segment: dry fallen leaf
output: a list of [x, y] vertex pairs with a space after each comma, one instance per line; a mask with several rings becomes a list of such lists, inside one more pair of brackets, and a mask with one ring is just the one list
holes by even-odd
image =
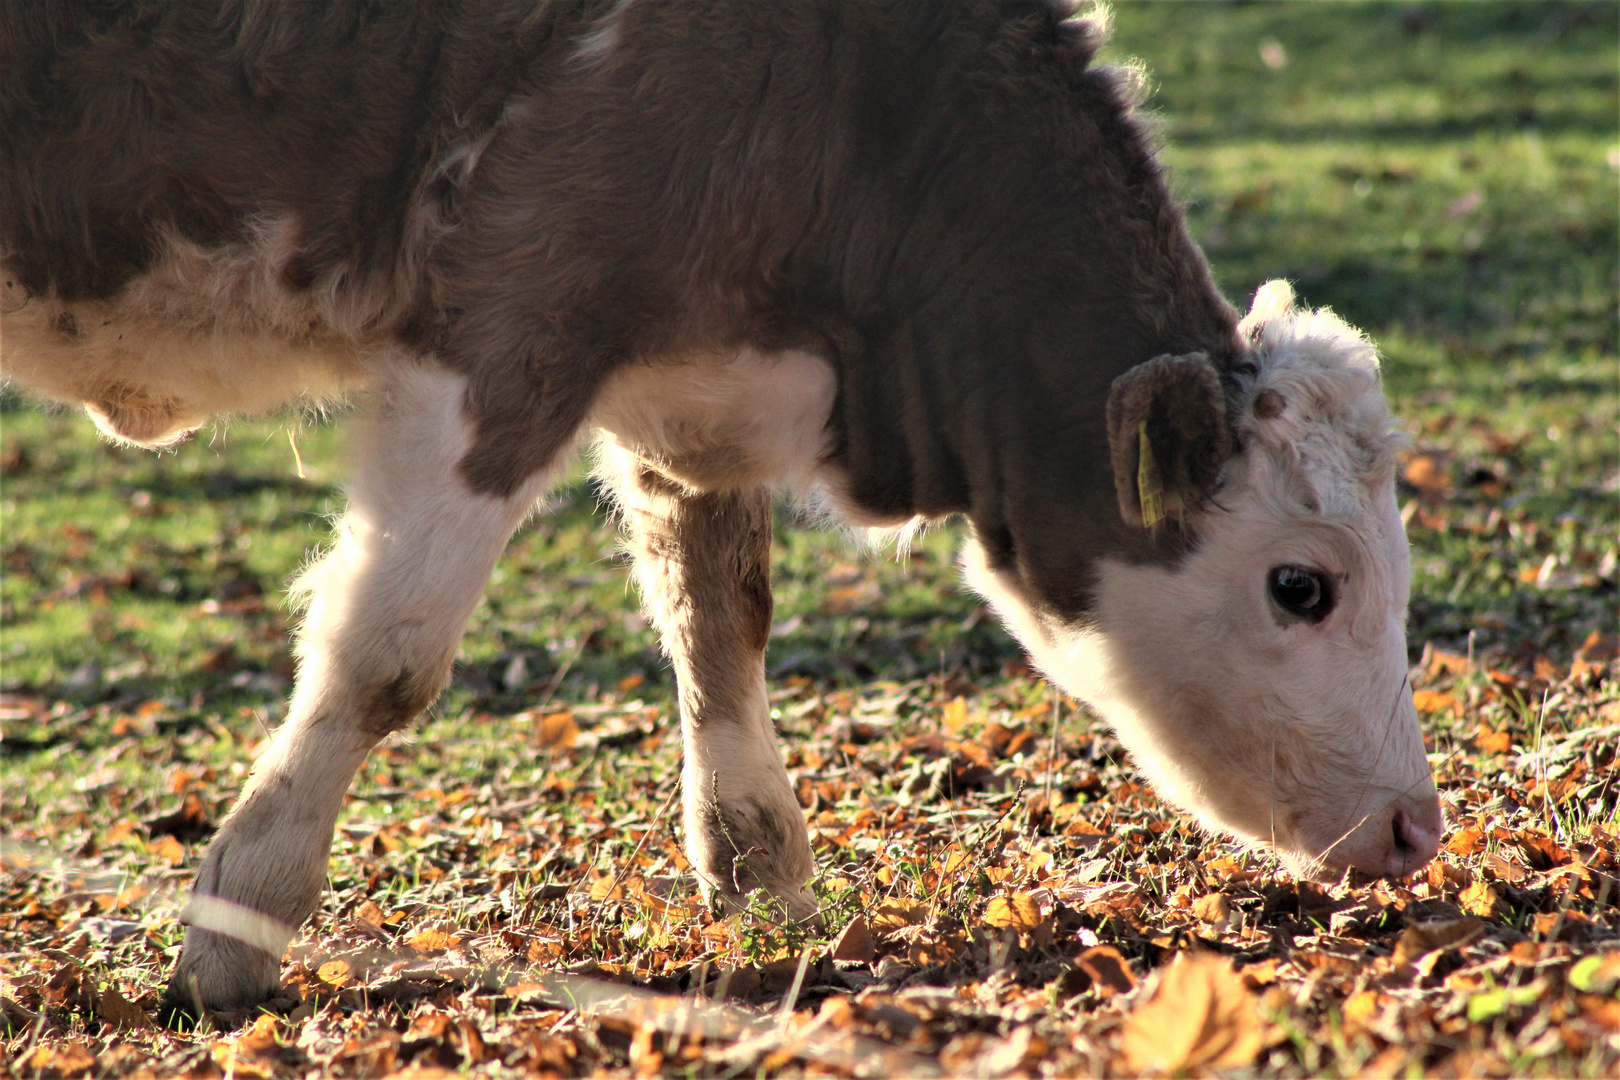
[[537, 722], [535, 729], [535, 743], [540, 749], [557, 750], [565, 750], [574, 746], [580, 734], [578, 726], [572, 713], [560, 712], [546, 715]]
[[1448, 652], [1441, 649], [1429, 647], [1426, 673], [1432, 678], [1447, 674], [1456, 675], [1466, 674], [1471, 670], [1472, 664], [1467, 655]]
[[1486, 847], [1485, 831], [1481, 827], [1471, 825], [1457, 830], [1448, 838], [1443, 846], [1448, 851], [1456, 855], [1465, 856], [1476, 854]]
[[1022, 892], [1013, 892], [1005, 896], [994, 897], [988, 903], [984, 917], [985, 923], [995, 927], [1030, 932], [1039, 927], [1042, 921], [1038, 905], [1029, 894]]
[[1460, 713], [1462, 709], [1462, 702], [1451, 694], [1427, 690], [1416, 690], [1413, 695], [1414, 706], [1420, 713], [1429, 714], [1445, 712]]
[[[146, 822], [148, 835], [154, 838], [167, 835], [183, 842], [193, 842], [207, 838], [213, 834], [215, 827], [209, 818], [206, 805], [197, 791], [186, 791], [183, 796], [182, 805], [174, 812], [151, 819]], [[189, 782], [190, 776], [182, 771], [175, 779], [186, 776]]]
[[1487, 918], [1493, 915], [1498, 904], [1498, 895], [1491, 885], [1481, 879], [1463, 889], [1459, 897], [1459, 903], [1463, 910], [1471, 914]]
[[871, 931], [863, 917], [857, 915], [844, 929], [833, 944], [831, 951], [832, 960], [869, 963], [876, 957], [875, 943]]
[[1192, 908], [1194, 915], [1203, 922], [1214, 924], [1225, 924], [1232, 914], [1232, 906], [1229, 899], [1223, 893], [1211, 893], [1193, 901]]
[[1264, 1045], [1264, 1029], [1255, 998], [1225, 958], [1212, 954], [1182, 952], [1164, 969], [1153, 997], [1135, 1009], [1125, 1021], [1121, 1047], [1127, 1068], [1134, 1072], [1154, 1071], [1168, 1073], [1188, 1070], [1232, 1068], [1251, 1064]]
[[1382, 997], [1378, 991], [1369, 989], [1352, 994], [1345, 1002], [1342, 1011], [1343, 1018], [1346, 1024], [1359, 1028], [1365, 1028], [1380, 1013], [1382, 1006]]
[[1106, 997], [1116, 993], [1127, 993], [1135, 988], [1136, 980], [1130, 969], [1129, 964], [1118, 950], [1112, 946], [1100, 945], [1085, 950], [1076, 960], [1076, 966], [1086, 973], [1102, 996]]
[[1512, 748], [1512, 736], [1510, 731], [1494, 729], [1484, 722], [1478, 724], [1475, 736], [1475, 744], [1482, 753], [1506, 753]]
[[185, 861], [185, 847], [172, 835], [163, 835], [148, 841], [146, 846], [148, 853], [167, 862], [172, 866], [179, 866]]
[[1484, 925], [1479, 918], [1466, 917], [1413, 923], [1404, 929], [1394, 948], [1394, 958], [1397, 964], [1403, 965], [1413, 963], [1428, 953], [1448, 950], [1470, 942], [1484, 931]]
[[925, 916], [927, 910], [926, 905], [898, 899], [888, 899], [876, 906], [872, 911], [870, 922], [870, 930], [882, 935], [916, 924]]
[[96, 1060], [94, 1052], [82, 1043], [74, 1042], [61, 1047], [39, 1046], [24, 1060], [27, 1071], [36, 1075], [49, 1075], [70, 1076], [86, 1072], [94, 1067]]
[[154, 1024], [141, 1008], [123, 996], [116, 987], [109, 985], [102, 992], [97, 1010], [99, 1017], [112, 1028], [120, 1030], [153, 1028]]
[[1443, 494], [1452, 484], [1444, 454], [1435, 452], [1424, 452], [1409, 455], [1403, 471], [1404, 479], [1426, 496], [1433, 497]]
[[251, 1080], [275, 1076], [281, 1023], [277, 1016], [263, 1014], [235, 1040], [222, 1040], [213, 1046], [211, 1053], [214, 1062], [222, 1068], [228, 1076]]
[[335, 959], [319, 966], [316, 973], [317, 978], [327, 989], [334, 990], [341, 989], [349, 979], [351, 969], [349, 963], [341, 959]]
[[406, 944], [415, 951], [424, 952], [443, 950], [453, 948], [460, 944], [460, 938], [438, 930], [429, 930], [419, 932], [407, 939]]

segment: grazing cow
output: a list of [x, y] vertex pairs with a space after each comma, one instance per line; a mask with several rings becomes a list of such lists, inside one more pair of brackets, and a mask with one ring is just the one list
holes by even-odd
[[121, 5], [58, 0], [0, 8], [0, 251], [5, 263], [4, 368], [24, 388], [83, 406], [113, 439], [161, 447], [214, 416], [357, 392], [370, 412], [336, 544], [298, 583], [308, 598], [290, 712], [205, 855], [171, 998], [214, 1009], [250, 1006], [278, 992], [278, 954], [318, 902], [341, 798], [368, 750], [431, 703], [447, 680], [462, 629], [504, 545], [592, 428], [635, 555], [636, 576], [678, 675], [687, 845], [702, 888], [721, 902], [764, 888], [798, 918], [812, 914], [810, 847], [769, 719], [762, 662], [772, 612], [768, 563], [772, 488], [812, 494], [860, 526], [965, 515], [967, 575], [1054, 682], [1099, 708], [1159, 790], [1210, 826], [1277, 849], [1309, 873], [1402, 874], [1433, 856], [1442, 821], [1404, 674], [1408, 554], [1392, 490], [1395, 440], [1370, 343], [1327, 312], [1296, 309], [1285, 285], [1266, 286], [1240, 323], [1187, 234], [1133, 106], [1131, 75], [1092, 64], [1102, 21], [1035, 0], [683, 0], [440, 0], [266, 4], [226, 0]]

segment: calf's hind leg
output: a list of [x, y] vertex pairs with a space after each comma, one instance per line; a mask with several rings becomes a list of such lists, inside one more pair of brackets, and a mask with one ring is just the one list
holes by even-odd
[[445, 684], [462, 631], [509, 536], [532, 506], [547, 477], [536, 476], [508, 499], [473, 493], [456, 470], [473, 437], [462, 411], [463, 379], [429, 366], [403, 366], [389, 374], [361, 445], [349, 506], [332, 551], [298, 583], [312, 598], [301, 633], [299, 677], [286, 720], [261, 755], [241, 796], [208, 849], [183, 919], [189, 924], [181, 957], [165, 997], [173, 1008], [230, 1011], [253, 1007], [278, 995], [280, 954], [321, 897], [336, 818], [352, 777], [372, 747], [431, 703]]
[[804, 886], [814, 872], [804, 819], [781, 759], [766, 697], [764, 658], [772, 611], [769, 577], [772, 497], [764, 486], [742, 491], [693, 492], [617, 445], [606, 444], [602, 474], [614, 490], [625, 523], [646, 608], [660, 631], [676, 672], [684, 753], [682, 774], [686, 847], [705, 895], [737, 908], [746, 893], [761, 888], [784, 903], [789, 916], [800, 920], [814, 915], [815, 902]]

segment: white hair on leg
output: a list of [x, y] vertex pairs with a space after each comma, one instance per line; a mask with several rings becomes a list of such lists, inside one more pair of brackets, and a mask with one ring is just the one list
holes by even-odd
[[783, 903], [789, 916], [802, 919], [815, 913], [815, 900], [804, 887], [814, 870], [803, 815], [782, 760], [768, 706], [763, 664], [770, 623], [769, 569], [772, 502], [768, 490], [758, 484], [739, 491], [698, 492], [661, 472], [619, 442], [603, 440], [598, 474], [613, 492], [623, 519], [644, 606], [658, 629], [677, 676], [684, 755], [683, 774], [684, 819], [687, 853], [706, 897], [739, 907], [745, 894], [760, 888]]
[[375, 414], [360, 445], [358, 468], [335, 546], [296, 583], [311, 600], [300, 636], [300, 674], [287, 717], [256, 764], [248, 784], [207, 852], [194, 889], [201, 901], [169, 993], [179, 1004], [225, 1009], [256, 1004], [277, 992], [280, 951], [319, 901], [335, 822], [352, 777], [373, 745], [428, 706], [446, 681], [462, 631], [508, 538], [556, 473], [556, 467], [532, 478], [510, 499], [470, 492], [456, 469], [473, 436], [462, 410], [463, 377], [398, 356], [382, 371]]

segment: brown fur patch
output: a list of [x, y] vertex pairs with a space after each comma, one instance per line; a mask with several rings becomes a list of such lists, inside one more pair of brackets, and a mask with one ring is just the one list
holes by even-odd
[[[267, 219], [293, 223], [269, 280], [289, 295], [319, 297], [322, 318], [354, 345], [410, 341], [469, 379], [464, 405], [477, 434], [459, 469], [473, 490], [506, 496], [563, 452], [616, 367], [659, 357], [802, 349], [824, 357], [837, 373], [831, 457], [853, 509], [878, 520], [964, 512], [1044, 606], [1077, 617], [1091, 602], [1090, 558], [1103, 551], [1165, 562], [1185, 546], [1134, 528], [1116, 511], [1104, 409], [1112, 380], [1150, 357], [1203, 352], [1223, 380], [1242, 359], [1234, 313], [1218, 293], [1167, 189], [1124, 76], [1091, 63], [1100, 35], [1063, 4], [839, 2], [767, 5], [745, 0], [629, 5], [586, 64], [578, 52], [606, 4], [431, 0], [397, 6], [335, 0], [318, 11], [237, 4], [110, 8], [83, 0], [4, 7], [8, 61], [0, 77], [0, 129], [15, 152], [0, 157], [0, 245], [9, 279], [44, 304], [113, 300], [156, 266], [172, 238], [212, 255], [250, 242]], [[52, 392], [51, 372], [23, 365], [14, 376]], [[183, 388], [146, 380], [153, 393], [191, 400]]]
[[398, 675], [378, 687], [367, 696], [360, 708], [358, 718], [360, 729], [378, 739], [407, 726], [437, 699], [443, 686], [426, 684], [413, 672], [401, 671]]

